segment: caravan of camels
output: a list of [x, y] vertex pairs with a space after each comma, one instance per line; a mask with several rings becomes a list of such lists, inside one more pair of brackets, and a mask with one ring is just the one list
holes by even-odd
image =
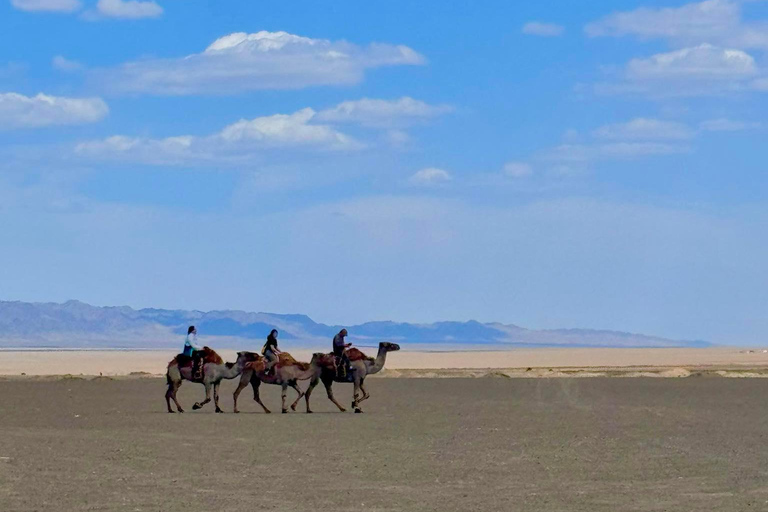
[[[365, 378], [382, 370], [388, 353], [401, 349], [396, 343], [380, 342], [377, 357], [369, 357], [356, 348], [350, 348], [350, 344], [343, 344], [344, 330], [334, 339], [334, 353], [314, 353], [309, 363], [296, 361], [290, 354], [277, 350], [276, 331], [271, 332], [262, 354], [251, 352], [239, 352], [236, 362], [225, 362], [216, 352], [208, 347], [196, 348], [196, 329], [190, 325], [184, 352], [178, 355], [168, 364], [166, 377], [168, 388], [165, 396], [169, 414], [175, 412], [170, 404], [172, 400], [179, 412], [184, 412], [175, 395], [184, 380], [200, 383], [205, 387], [205, 400], [193, 404], [193, 409], [198, 410], [211, 401], [211, 389], [216, 412], [223, 413], [219, 405], [219, 387], [222, 380], [241, 377], [234, 395], [234, 412], [238, 413], [237, 400], [240, 392], [250, 384], [253, 389], [254, 399], [267, 414], [271, 412], [260, 399], [259, 390], [262, 383], [282, 386], [282, 412], [287, 414], [286, 399], [288, 386], [297, 391], [298, 396], [290, 407], [294, 412], [302, 396], [306, 402], [306, 412], [311, 414], [310, 395], [320, 381], [324, 384], [328, 397], [342, 413], [347, 410], [334, 398], [332, 387], [334, 382], [354, 384], [354, 395], [351, 407], [357, 413], [363, 413], [359, 404], [370, 397], [365, 387]], [[307, 390], [302, 392], [297, 381], [310, 380]], [[341, 338], [341, 345], [336, 341]]]

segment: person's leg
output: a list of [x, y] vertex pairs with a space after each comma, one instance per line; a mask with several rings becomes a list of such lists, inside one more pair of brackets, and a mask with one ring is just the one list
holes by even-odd
[[202, 380], [203, 376], [203, 355], [201, 351], [193, 351], [193, 379], [198, 380]]
[[345, 349], [342, 353], [342, 363], [344, 370], [344, 377], [346, 377], [348, 369], [350, 368], [350, 362]]
[[273, 369], [274, 365], [278, 362], [278, 358], [276, 354], [271, 350], [267, 350], [264, 355], [267, 362], [266, 368], [265, 370], [265, 374], [270, 375], [273, 373]]
[[342, 350], [335, 349], [334, 351], [336, 367], [336, 374], [338, 378], [346, 378], [347, 372], [347, 360], [345, 350], [341, 349]]
[[341, 374], [343, 366], [342, 361], [342, 357], [343, 351], [335, 347], [333, 353], [334, 355], [335, 373], [338, 378], [341, 378]]

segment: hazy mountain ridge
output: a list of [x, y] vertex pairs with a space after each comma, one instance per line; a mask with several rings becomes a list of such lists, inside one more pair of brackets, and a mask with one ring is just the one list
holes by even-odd
[[[231, 310], [218, 310], [207, 312], [193, 310], [135, 309], [126, 306], [110, 307], [96, 307], [75, 300], [62, 303], [35, 303], [0, 301], [0, 347], [111, 348], [168, 348], [178, 346], [189, 324], [197, 325], [203, 342], [218, 346], [259, 345], [273, 327], [279, 329], [281, 338], [303, 346], [325, 346], [340, 327], [315, 322], [307, 315], [260, 313]], [[389, 321], [374, 321], [347, 327], [353, 341], [374, 343], [385, 340], [397, 341], [406, 345], [448, 345], [458, 347], [567, 346], [578, 347], [666, 347], [707, 346], [707, 342], [670, 340], [663, 338], [615, 331], [582, 329], [530, 330], [517, 326], [497, 323], [463, 322], [438, 322], [431, 324], [414, 324]]]

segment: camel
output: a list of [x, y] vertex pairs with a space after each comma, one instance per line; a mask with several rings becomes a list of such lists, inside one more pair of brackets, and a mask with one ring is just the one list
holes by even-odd
[[247, 364], [253, 364], [254, 369], [263, 369], [266, 363], [259, 355], [251, 352], [238, 352], [238, 357], [236, 363], [224, 363], [221, 357], [208, 347], [204, 347], [203, 372], [203, 381], [193, 381], [193, 371], [191, 358], [180, 355], [176, 356], [168, 365], [167, 376], [168, 389], [165, 396], [169, 413], [174, 413], [170, 403], [172, 399], [179, 412], [184, 412], [176, 397], [176, 393], [183, 380], [202, 383], [205, 387], [206, 399], [201, 402], [196, 402], [193, 406], [193, 410], [199, 409], [211, 401], [210, 395], [211, 387], [213, 387], [216, 414], [225, 412], [219, 407], [218, 398], [218, 391], [220, 383], [223, 379], [232, 379], [240, 375]]
[[[336, 405], [341, 412], [347, 411], [334, 398], [332, 387], [333, 382], [348, 383], [354, 383], [354, 397], [352, 403], [352, 407], [355, 413], [362, 413], [360, 403], [370, 397], [364, 386], [365, 378], [369, 375], [377, 373], [384, 368], [387, 352], [400, 350], [400, 346], [394, 343], [380, 342], [377, 357], [371, 359], [355, 348], [348, 349], [347, 354], [351, 362], [349, 370], [344, 378], [338, 378], [333, 354], [315, 354], [312, 362], [320, 368], [320, 372], [313, 377], [307, 390], [304, 395], [306, 402], [306, 413], [312, 413], [309, 402], [312, 391], [320, 380], [325, 386], [328, 398]], [[362, 397], [359, 396], [362, 390]]]
[[233, 395], [234, 401], [234, 412], [238, 414], [237, 400], [240, 393], [250, 382], [254, 392], [254, 399], [263, 409], [265, 413], [272, 413], [260, 399], [259, 390], [261, 383], [267, 384], [280, 385], [282, 389], [282, 413], [287, 413], [286, 402], [287, 389], [289, 386], [297, 391], [298, 396], [290, 407], [295, 411], [298, 403], [304, 394], [298, 386], [296, 381], [309, 379], [319, 375], [319, 368], [314, 362], [314, 357], [312, 363], [304, 363], [296, 361], [289, 353], [281, 352], [278, 361], [268, 376], [263, 366], [259, 369], [256, 362], [246, 364], [238, 386]]

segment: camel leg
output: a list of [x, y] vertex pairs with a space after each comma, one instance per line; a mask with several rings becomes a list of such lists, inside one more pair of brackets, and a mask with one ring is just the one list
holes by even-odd
[[166, 393], [166, 399], [168, 411], [170, 413], [174, 413], [170, 403], [171, 399], [175, 404], [179, 413], [183, 413], [184, 411], [180, 405], [176, 397], [176, 393], [181, 384], [181, 381], [176, 382], [170, 381], [168, 383], [168, 389]]
[[288, 412], [285, 402], [286, 402], [287, 388], [288, 384], [284, 382], [282, 383], [281, 384], [281, 401], [282, 413], [284, 414]]
[[254, 376], [250, 381], [253, 388], [254, 394], [254, 399], [263, 409], [265, 413], [272, 413], [263, 403], [260, 398], [259, 390], [261, 382], [259, 379]]
[[204, 382], [206, 396], [204, 401], [202, 402], [198, 402], [193, 405], [193, 410], [197, 410], [202, 408], [205, 405], [211, 401], [211, 383], [209, 382]]
[[219, 407], [219, 395], [218, 391], [219, 391], [220, 382], [216, 382], [215, 384], [214, 382], [214, 394], [215, 412], [217, 413], [221, 413], [225, 412]]
[[310, 396], [314, 388], [318, 383], [319, 381], [320, 380], [315, 378], [311, 380], [307, 390], [304, 394], [306, 405], [306, 413], [311, 413], [313, 412], [310, 408], [309, 402]]
[[359, 405], [360, 401], [360, 392], [361, 384], [359, 379], [355, 377], [354, 386], [354, 391], [353, 396], [352, 407], [355, 413], [361, 413], [363, 412]]
[[360, 384], [360, 390], [362, 391], [363, 395], [358, 402], [358, 404], [365, 400], [369, 398], [370, 396], [364, 387], [364, 379], [361, 379]]
[[297, 398], [290, 406], [293, 411], [295, 411], [298, 403], [304, 395], [304, 391], [303, 393], [300, 388], [297, 384], [296, 381], [292, 381], [289, 385], [298, 392], [298, 396]]
[[250, 375], [246, 375], [246, 373], [241, 375], [241, 378], [237, 388], [233, 393], [234, 407], [234, 413], [239, 413], [237, 406], [237, 400], [240, 393], [248, 384], [250, 380]]
[[332, 388], [333, 380], [324, 380], [323, 382], [325, 386], [328, 398], [336, 405], [341, 412], [345, 412], [347, 410], [336, 401], [333, 394]]

